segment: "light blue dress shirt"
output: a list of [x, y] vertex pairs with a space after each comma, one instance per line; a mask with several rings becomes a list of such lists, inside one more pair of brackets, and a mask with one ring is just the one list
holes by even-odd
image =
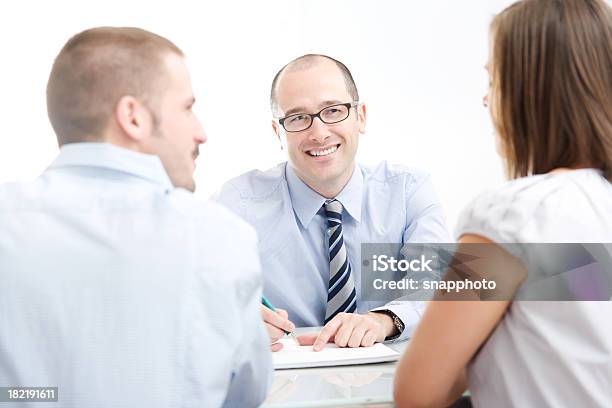
[[[273, 305], [287, 310], [290, 318], [298, 327], [323, 325], [328, 292], [329, 274], [329, 257], [327, 245], [327, 224], [322, 207], [326, 199], [311, 189], [299, 179], [290, 165], [283, 163], [267, 171], [252, 171], [227, 182], [215, 198], [254, 226], [259, 236], [259, 250], [264, 278], [264, 293]], [[374, 309], [392, 311], [403, 321], [405, 328], [399, 339], [409, 338], [419, 319], [424, 303], [396, 301], [388, 303], [361, 300], [360, 243], [405, 243], [410, 242], [427, 243], [452, 242], [444, 221], [443, 214], [429, 177], [419, 171], [383, 162], [372, 168], [357, 165], [348, 183], [336, 198], [341, 202], [349, 216], [343, 216], [343, 237], [353, 269], [357, 296], [357, 313], [365, 313]]]
[[198, 202], [189, 191], [173, 188], [159, 158], [100, 143], [66, 144], [53, 164], [34, 182], [0, 185], [0, 386], [58, 386], [59, 402], [53, 407], [254, 407], [264, 400], [272, 374], [269, 342], [259, 314], [262, 280], [255, 231], [243, 221], [217, 204]]

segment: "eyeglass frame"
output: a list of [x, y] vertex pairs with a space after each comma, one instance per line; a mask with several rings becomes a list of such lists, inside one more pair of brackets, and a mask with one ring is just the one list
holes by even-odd
[[[291, 133], [295, 133], [304, 131], [310, 128], [314, 122], [315, 118], [319, 118], [320, 121], [325, 124], [332, 124], [339, 123], [349, 118], [351, 109], [352, 108], [360, 105], [360, 101], [351, 101], [353, 102], [341, 103], [335, 104], [327, 106], [323, 108], [318, 112], [314, 114], [306, 113], [297, 113], [286, 116], [282, 118], [276, 118], [285, 131]], [[346, 117], [340, 120], [333, 122], [327, 122], [319, 115], [324, 111], [335, 106], [344, 106], [348, 108], [348, 112]], [[303, 129], [299, 130], [295, 130], [291, 131], [286, 129], [284, 122], [287, 119], [293, 116], [297, 116], [298, 115], [305, 115], [310, 116], [311, 120], [309, 126]]]

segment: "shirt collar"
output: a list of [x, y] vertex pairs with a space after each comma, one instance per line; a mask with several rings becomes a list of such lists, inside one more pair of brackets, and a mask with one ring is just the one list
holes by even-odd
[[102, 168], [114, 170], [130, 174], [153, 182], [167, 188], [174, 188], [160, 160], [157, 156], [137, 152], [106, 143], [100, 143], [86, 142], [84, 143], [72, 143], [63, 145], [58, 156], [50, 166], [49, 168], [55, 168], [81, 166]]
[[[327, 199], [313, 190], [299, 178], [289, 163], [287, 163], [285, 173], [293, 209], [298, 217], [303, 227], [306, 228], [314, 216], [321, 208]], [[362, 201], [363, 181], [363, 175], [359, 167], [356, 165], [349, 181], [339, 194], [335, 198], [340, 201], [347, 213], [360, 223]]]

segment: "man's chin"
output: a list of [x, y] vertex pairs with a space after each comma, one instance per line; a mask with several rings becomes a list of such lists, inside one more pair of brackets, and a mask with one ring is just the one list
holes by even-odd
[[194, 180], [193, 179], [182, 188], [184, 188], [189, 191], [193, 193], [196, 189], [196, 184]]
[[310, 172], [309, 177], [315, 185], [322, 186], [332, 185], [336, 183], [340, 178], [340, 172], [336, 171], [330, 171], [333, 169], [324, 169], [325, 171]]
[[171, 179], [172, 183], [175, 188], [181, 188], [187, 190], [191, 192], [195, 192], [196, 186], [196, 184], [193, 178], [192, 178], [188, 180], [187, 179], [183, 180], [177, 180]]

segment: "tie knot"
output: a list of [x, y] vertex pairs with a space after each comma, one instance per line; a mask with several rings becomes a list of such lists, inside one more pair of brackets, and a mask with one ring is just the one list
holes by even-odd
[[325, 202], [324, 206], [326, 214], [328, 219], [330, 218], [337, 219], [340, 223], [342, 219], [342, 215], [343, 207], [342, 205], [338, 200], [334, 199], [333, 200], [329, 200]]

